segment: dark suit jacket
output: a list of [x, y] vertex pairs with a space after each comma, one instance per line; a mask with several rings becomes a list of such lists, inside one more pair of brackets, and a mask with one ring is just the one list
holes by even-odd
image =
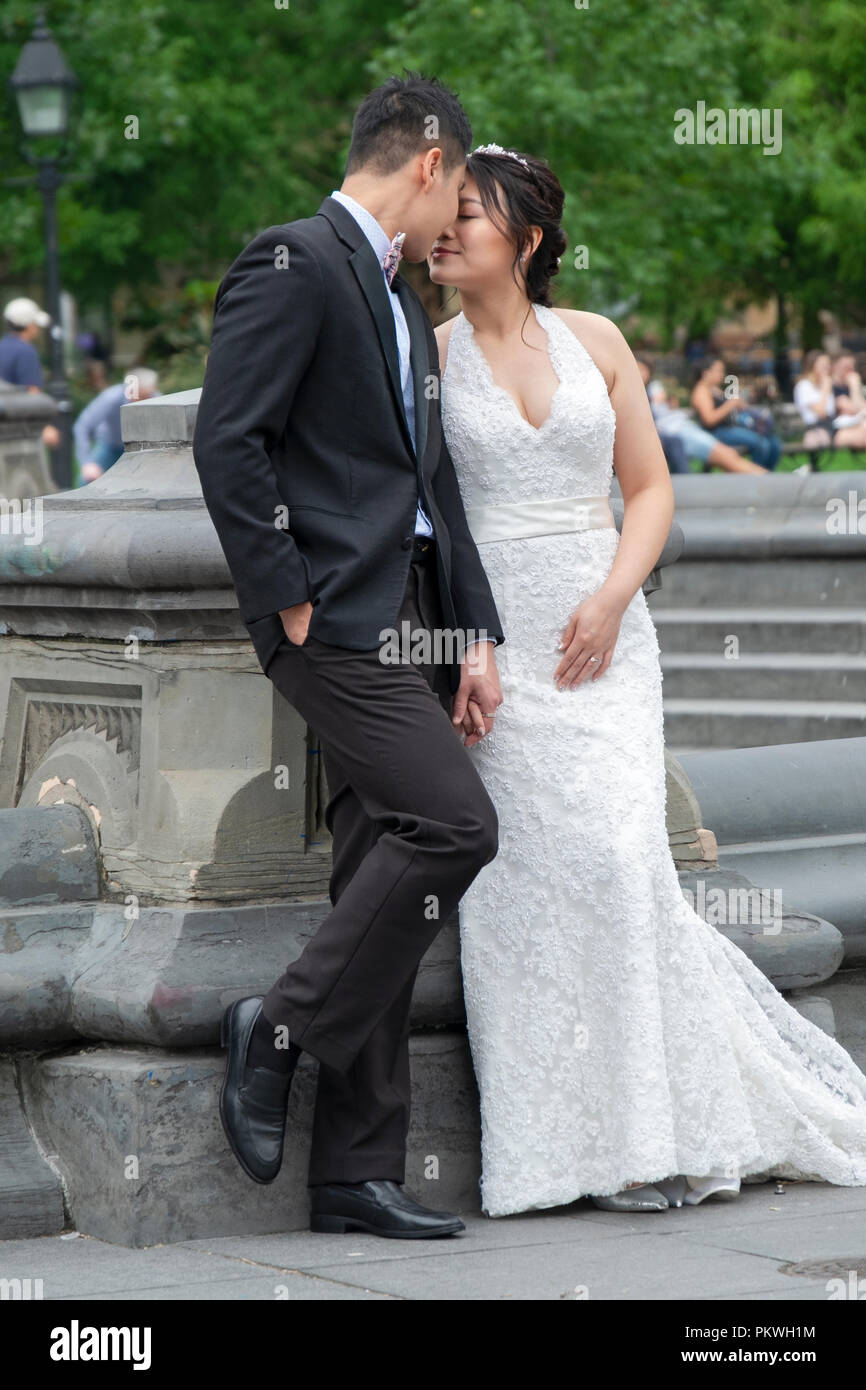
[[[381, 267], [361, 228], [342, 205], [328, 196], [314, 217], [270, 228], [255, 237], [229, 269], [217, 291], [212, 342], [194, 433], [193, 452], [206, 504], [223, 547], [238, 597], [240, 611], [264, 671], [285, 634], [278, 612], [309, 599], [314, 604], [309, 633], [327, 644], [356, 649], [379, 648], [381, 630], [395, 626], [407, 579], [419, 499], [435, 530], [439, 588], [446, 628], [485, 630], [496, 641], [504, 640], [490, 588], [469, 529], [440, 422], [438, 351], [430, 322], [416, 294], [399, 274], [395, 279], [411, 336], [417, 451], [413, 448], [403, 405], [394, 320]], [[459, 682], [459, 665], [451, 668], [452, 690]]]

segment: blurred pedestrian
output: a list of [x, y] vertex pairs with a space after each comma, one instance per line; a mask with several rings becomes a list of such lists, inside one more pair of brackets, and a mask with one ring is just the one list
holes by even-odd
[[123, 405], [139, 400], [145, 400], [158, 395], [158, 374], [147, 366], [131, 370], [124, 382], [106, 387], [87, 405], [77, 418], [73, 427], [76, 451], [82, 482], [89, 482], [100, 476], [117, 461], [124, 451], [121, 427], [121, 410]]
[[[34, 342], [39, 339], [40, 332], [50, 324], [51, 316], [30, 298], [23, 297], [10, 300], [3, 308], [4, 332], [0, 339], [0, 380], [35, 393], [43, 390], [43, 375], [41, 363]], [[46, 425], [42, 432], [42, 440], [49, 448], [58, 448], [61, 435], [54, 425]]]

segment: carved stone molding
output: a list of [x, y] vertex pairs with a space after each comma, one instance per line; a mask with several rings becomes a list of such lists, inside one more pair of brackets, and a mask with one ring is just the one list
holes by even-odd
[[104, 737], [118, 755], [123, 756], [129, 775], [137, 774], [140, 762], [140, 733], [141, 711], [138, 703], [116, 703], [94, 702], [64, 697], [52, 698], [32, 698], [28, 701], [25, 724], [22, 781], [27, 781], [44, 758], [52, 744], [72, 730], [87, 730]]

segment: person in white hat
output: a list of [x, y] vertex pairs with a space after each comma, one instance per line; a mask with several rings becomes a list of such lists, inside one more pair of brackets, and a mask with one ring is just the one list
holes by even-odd
[[[22, 297], [10, 301], [4, 306], [3, 315], [5, 331], [0, 339], [0, 380], [30, 391], [40, 391], [44, 385], [42, 367], [34, 343], [41, 331], [51, 323], [51, 316], [30, 298]], [[50, 447], [58, 447], [61, 437], [54, 425], [46, 425], [42, 434], [43, 442]]]
[[0, 341], [0, 378], [12, 384], [34, 390], [42, 389], [43, 381], [42, 369], [34, 343], [41, 330], [51, 322], [51, 317], [32, 300], [27, 298], [16, 298], [6, 304], [3, 313], [5, 331]]

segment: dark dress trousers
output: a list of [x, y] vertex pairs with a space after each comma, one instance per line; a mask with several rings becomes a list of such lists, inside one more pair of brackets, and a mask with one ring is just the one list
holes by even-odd
[[[326, 819], [333, 838], [332, 909], [315, 936], [265, 996], [263, 1014], [320, 1061], [309, 1183], [385, 1178], [404, 1182], [409, 1103], [408, 1008], [420, 959], [472, 880], [497, 852], [496, 812], [448, 716], [460, 673], [444, 643], [444, 663], [382, 662], [382, 631], [408, 621], [413, 632], [455, 629], [503, 640], [498, 614], [468, 525], [440, 423], [438, 354], [432, 328], [416, 295], [399, 276], [394, 280], [410, 330], [417, 453], [405, 418], [393, 316], [381, 267], [362, 230], [341, 203], [327, 197], [315, 217], [266, 230], [245, 249], [218, 287], [212, 343], [192, 447], [204, 497], [229, 564], [241, 612], [264, 672], [321, 738], [330, 796]], [[308, 634], [300, 645], [287, 640], [279, 612], [307, 600], [314, 604]], [[434, 528], [434, 543], [413, 537], [419, 499]]]

